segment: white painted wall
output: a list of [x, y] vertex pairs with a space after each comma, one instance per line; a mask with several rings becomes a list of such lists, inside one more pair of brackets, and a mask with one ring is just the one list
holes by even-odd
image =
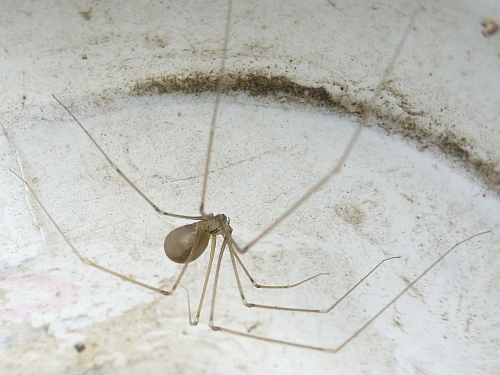
[[[251, 332], [314, 345], [334, 346], [371, 316], [446, 249], [472, 233], [491, 228], [492, 233], [463, 245], [365, 333], [336, 355], [248, 340], [209, 330], [207, 304], [199, 327], [189, 327], [183, 289], [173, 297], [162, 297], [82, 265], [36, 206], [31, 207], [47, 244], [33, 225], [22, 184], [7, 170], [19, 165], [5, 137], [1, 138], [3, 170], [0, 174], [2, 198], [0, 299], [2, 373], [235, 373], [490, 373], [498, 366], [495, 330], [498, 325], [498, 198], [444, 155], [434, 159], [397, 138], [387, 138], [379, 132], [365, 131], [343, 173], [243, 260], [261, 282], [288, 283], [325, 270], [331, 274], [294, 292], [251, 295], [249, 300], [323, 308], [385, 256], [402, 255], [402, 259], [389, 264], [334, 314], [318, 316], [241, 309], [228, 266], [216, 311], [218, 323], [244, 330], [258, 326]], [[93, 2], [46, 2], [4, 2], [1, 10], [4, 92], [0, 107], [2, 123], [18, 153], [25, 176], [74, 243], [88, 257], [153, 285], [168, 285], [176, 271], [161, 252], [163, 236], [181, 222], [159, 219], [109, 168], [50, 94], [66, 102], [129, 176], [161, 206], [182, 213], [196, 214], [207, 130], [212, 106], [209, 98], [130, 97], [127, 92], [138, 81], [167, 74], [185, 75], [193, 71], [216, 71], [220, 57], [226, 2]], [[270, 74], [282, 74], [305, 85], [327, 87], [346, 104], [370, 97], [416, 4], [409, 2], [310, 2], [275, 2], [235, 3], [227, 65], [230, 72], [269, 68]], [[499, 34], [484, 39], [479, 24], [484, 17], [500, 18], [500, 10], [493, 2], [476, 5], [431, 2], [420, 12], [377, 111], [396, 118], [405, 115], [403, 108], [420, 113], [415, 122], [433, 136], [451, 134], [465, 139], [474, 157], [498, 164]], [[315, 111], [237, 95], [224, 99], [207, 208], [230, 215], [236, 238], [248, 239], [263, 229], [328, 169], [345, 145], [351, 127], [341, 119], [323, 116]], [[183, 283], [195, 296], [200, 287], [205, 260], [195, 263]], [[83, 353], [73, 349], [76, 343], [86, 344]], [[344, 212], [355, 212], [358, 222], [347, 218]], [[345, 93], [335, 88], [337, 83], [349, 87]]]

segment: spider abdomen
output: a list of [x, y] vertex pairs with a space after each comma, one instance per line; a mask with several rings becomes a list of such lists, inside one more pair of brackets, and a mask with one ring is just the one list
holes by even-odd
[[205, 231], [204, 226], [202, 221], [200, 221], [195, 223], [182, 226], [173, 230], [165, 237], [164, 248], [166, 254], [169, 259], [177, 263], [186, 263], [191, 252], [194, 251], [190, 261], [196, 260], [206, 249], [211, 236], [211, 234]]

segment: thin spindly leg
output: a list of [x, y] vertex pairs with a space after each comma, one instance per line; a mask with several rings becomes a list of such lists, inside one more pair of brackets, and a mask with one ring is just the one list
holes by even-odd
[[82, 124], [64, 104], [54, 95], [52, 95], [57, 102], [65, 109], [76, 122], [79, 126], [86, 134], [92, 142], [97, 148], [116, 172], [143, 198], [155, 211], [161, 215], [185, 219], [194, 220], [201, 220], [206, 218], [206, 215], [200, 216], [194, 216], [180, 215], [164, 211], [160, 208], [145, 195], [128, 177], [124, 174], [95, 140], [92, 136]]
[[324, 275], [329, 275], [329, 273], [319, 273], [313, 276], [296, 283], [292, 284], [284, 285], [264, 285], [256, 282], [254, 278], [250, 274], [239, 257], [236, 251], [231, 251], [231, 255], [235, 257], [237, 262], [238, 262], [250, 281], [256, 288], [269, 289], [289, 289], [297, 286], [307, 282], [317, 277]]
[[158, 288], [152, 286], [133, 279], [125, 275], [116, 272], [108, 268], [102, 266], [84, 257], [74, 246], [61, 228], [56, 222], [39, 199], [27, 182], [14, 171], [9, 170], [15, 175], [24, 183], [26, 187], [33, 196], [47, 216], [72, 250], [81, 261], [86, 264], [129, 282], [162, 294], [165, 295], [170, 295], [174, 293], [186, 271], [187, 267], [191, 260], [200, 238], [200, 235], [198, 235], [188, 258], [174, 284], [170, 290], [165, 290]]
[[367, 121], [375, 104], [375, 100], [379, 95], [392, 70], [409, 34], [419, 9], [418, 6], [411, 15], [407, 26], [395, 50], [391, 59], [374, 91], [368, 104], [367, 109], [363, 112], [361, 120], [359, 124], [350, 139], [346, 147], [338, 161], [332, 167], [329, 172], [301, 197], [269, 226], [245, 246], [242, 248], [236, 244], [234, 246], [239, 253], [244, 253], [248, 250], [269, 233], [293, 212], [295, 211], [337, 174], [341, 171], [346, 161], [349, 157], [358, 139], [363, 128], [367, 126]]
[[[332, 305], [326, 309], [310, 309], [296, 308], [286, 307], [267, 305], [256, 304], [247, 302], [242, 289], [241, 282], [239, 276], [235, 259], [237, 256], [236, 252], [233, 248], [231, 242], [229, 242], [229, 249], [232, 261], [233, 268], [242, 301], [243, 304], [248, 307], [254, 307], [266, 309], [289, 311], [305, 312], [318, 313], [328, 313], [340, 303], [346, 297], [378, 268], [385, 262], [392, 259], [401, 258], [398, 256], [392, 257], [385, 259], [380, 262], [360, 280]], [[245, 271], [246, 269], [238, 257], [238, 261]], [[310, 278], [301, 282], [302, 283], [311, 279]]]
[[[400, 298], [442, 260], [456, 248], [460, 245], [476, 237], [491, 232], [488, 230], [473, 235], [457, 243], [449, 249], [398, 294], [385, 306], [362, 326], [349, 337], [336, 347], [332, 348], [321, 347], [310, 345], [291, 342], [263, 337], [214, 325], [214, 316], [216, 297], [217, 284], [224, 247], [221, 250], [217, 264], [212, 301], [209, 325], [214, 331], [220, 331], [229, 333], [235, 335], [259, 340], [267, 342], [282, 344], [297, 347], [310, 349], [332, 353], [337, 353], [361, 333]], [[376, 267], [354, 286], [340, 299], [328, 309], [322, 310], [313, 310], [293, 309], [277, 308], [280, 310], [294, 311], [321, 312], [325, 313], [330, 311], [348, 294], [355, 288], [378, 267], [384, 262], [393, 258], [388, 258], [379, 263]], [[233, 259], [233, 266], [240, 290], [242, 294], [241, 288], [237, 274], [236, 264]], [[254, 307], [275, 308], [266, 306], [252, 305]], [[231, 249], [231, 243], [229, 243], [230, 248], [230, 252], [235, 253], [234, 249]]]
[[[296, 347], [305, 348], [324, 351], [329, 351], [331, 350], [319, 347], [296, 343], [280, 340], [272, 339], [251, 334], [239, 331], [233, 330], [218, 326], [214, 324], [214, 315], [216, 300], [217, 289], [221, 264], [227, 241], [225, 240], [221, 248], [218, 259], [217, 263], [212, 296], [210, 316], [209, 323], [210, 328], [215, 331], [220, 331], [228, 333], [235, 335], [259, 340], [267, 342], [282, 344]], [[242, 287], [239, 284], [240, 292]], [[228, 245], [231, 245], [230, 241]], [[233, 261], [233, 266], [235, 264]], [[231, 246], [230, 249], [231, 252]]]
[[195, 326], [199, 323], [199, 319], [201, 312], [203, 303], [207, 288], [213, 262], [216, 246], [216, 236], [212, 234], [211, 239], [211, 249], [204, 284], [198, 307], [197, 312], [194, 319], [191, 318], [191, 311], [189, 297], [189, 292], [186, 288], [188, 303], [189, 321], [190, 325]]
[[199, 211], [202, 216], [206, 216], [204, 209], [208, 183], [208, 179], [210, 168], [211, 156], [213, 147], [215, 130], [216, 127], [221, 95], [224, 87], [225, 73], [225, 66], [227, 58], [227, 52], [229, 40], [232, 11], [232, 0], [229, 0], [227, 6], [227, 12], [223, 46], [223, 51], [222, 58], [220, 63], [219, 72], [217, 83], [216, 95], [212, 117], [210, 126], [209, 139], [205, 161], [204, 177], [202, 187], [203, 185]]

